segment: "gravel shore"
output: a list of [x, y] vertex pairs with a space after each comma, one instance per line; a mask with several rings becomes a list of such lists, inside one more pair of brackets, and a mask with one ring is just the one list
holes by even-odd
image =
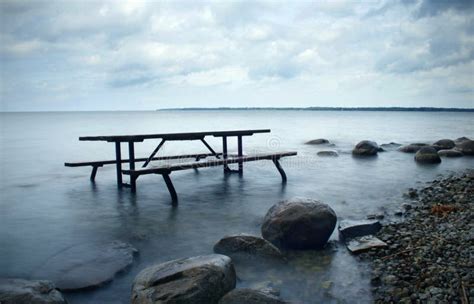
[[375, 249], [360, 255], [361, 259], [370, 260], [373, 266], [372, 279], [374, 297], [375, 303], [474, 303], [474, 169], [468, 171], [439, 180], [435, 180], [428, 186], [420, 190], [412, 189], [407, 193], [407, 198], [411, 202], [403, 204], [404, 212], [404, 218], [401, 222], [385, 225], [376, 236], [389, 245], [384, 249]]

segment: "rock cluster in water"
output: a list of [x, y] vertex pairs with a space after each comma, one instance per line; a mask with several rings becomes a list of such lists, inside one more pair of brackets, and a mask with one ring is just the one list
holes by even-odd
[[407, 196], [414, 200], [410, 208], [405, 208], [405, 221], [384, 226], [376, 236], [387, 243], [388, 247], [370, 251], [360, 256], [365, 259], [369, 259], [373, 265], [372, 280], [375, 303], [474, 303], [474, 298], [472, 261], [474, 249], [474, 171], [470, 170], [463, 174], [432, 182], [429, 186], [419, 191], [412, 190]]

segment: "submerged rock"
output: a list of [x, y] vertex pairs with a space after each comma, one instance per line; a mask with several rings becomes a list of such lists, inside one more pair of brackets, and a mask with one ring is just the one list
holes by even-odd
[[387, 245], [387, 244], [379, 239], [372, 235], [369, 235], [365, 236], [359, 237], [352, 239], [346, 243], [346, 245], [350, 252], [356, 254], [364, 252], [374, 248], [379, 248], [388, 246]]
[[90, 243], [77, 245], [60, 252], [51, 258], [39, 269], [34, 273], [33, 277], [46, 278], [54, 282], [58, 289], [65, 290], [75, 290], [96, 287], [113, 280], [114, 276], [128, 267], [133, 263], [134, 255], [138, 251], [129, 244], [119, 241], [114, 241], [106, 244]]
[[321, 248], [325, 245], [332, 233], [336, 225], [337, 217], [334, 211], [328, 205], [312, 199], [300, 198], [294, 198], [277, 204], [270, 208], [266, 215], [261, 229], [263, 237], [278, 247], [282, 248], [301, 249], [317, 249]]
[[401, 144], [393, 142], [391, 142], [389, 143], [381, 144], [380, 147], [384, 149], [393, 149], [397, 148], [401, 146]]
[[180, 303], [209, 304], [217, 303], [226, 293], [235, 288], [236, 282], [236, 276], [234, 267], [230, 258], [226, 256], [218, 254], [194, 257], [174, 260], [146, 268], [137, 275], [133, 283], [131, 301], [132, 304]]
[[314, 145], [329, 144], [330, 142], [326, 139], [319, 138], [321, 139], [317, 139], [311, 140], [305, 143], [306, 144], [310, 145]]
[[339, 232], [345, 240], [346, 239], [363, 236], [367, 235], [376, 234], [382, 227], [381, 223], [377, 220], [362, 220], [358, 221], [348, 220], [342, 220], [339, 225]]
[[316, 154], [319, 156], [326, 157], [337, 157], [338, 155], [339, 154], [335, 151], [320, 151]]
[[19, 279], [0, 279], [0, 303], [3, 304], [66, 304], [67, 302], [51, 281], [38, 280], [34, 281]]
[[219, 302], [219, 304], [282, 304], [289, 303], [282, 300], [276, 296], [263, 291], [245, 288], [235, 289], [224, 296]]
[[463, 153], [455, 149], [450, 149], [448, 150], [440, 150], [438, 151], [438, 155], [441, 157], [462, 157], [463, 155]]
[[361, 156], [374, 156], [378, 154], [376, 153], [383, 151], [377, 144], [376, 142], [372, 141], [365, 140], [360, 142], [359, 142], [352, 151], [353, 156], [354, 155]]
[[264, 257], [283, 258], [281, 251], [276, 247], [265, 239], [255, 236], [244, 234], [239, 234], [237, 235], [227, 236], [223, 238], [214, 245], [214, 252], [232, 257], [237, 254], [246, 254], [252, 256], [260, 257]]
[[453, 140], [447, 139], [437, 140], [433, 145], [433, 147], [437, 150], [451, 149], [455, 147], [455, 143]]
[[413, 144], [406, 145], [399, 148], [398, 151], [406, 153], [415, 153], [423, 147], [428, 146], [428, 144], [424, 143], [411, 143]]
[[457, 149], [461, 151], [464, 155], [474, 155], [474, 141], [472, 140], [466, 140], [464, 141], [458, 145]]
[[436, 164], [441, 162], [441, 160], [435, 148], [434, 148], [430, 146], [426, 146], [428, 147], [423, 147], [416, 153], [414, 158], [416, 162], [420, 163], [429, 164]]

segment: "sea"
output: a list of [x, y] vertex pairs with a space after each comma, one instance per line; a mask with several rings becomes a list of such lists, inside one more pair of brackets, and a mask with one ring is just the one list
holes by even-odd
[[[394, 148], [370, 158], [356, 158], [351, 155], [352, 148], [361, 140], [372, 140], [379, 144], [390, 143], [408, 144], [414, 142], [431, 143], [444, 138], [454, 139], [464, 136], [474, 138], [474, 112], [395, 112], [270, 110], [205, 110], [197, 111], [73, 112], [0, 113], [0, 277], [29, 278], [54, 255], [75, 245], [92, 242], [102, 243], [118, 240], [131, 243], [139, 252], [134, 264], [111, 282], [95, 289], [64, 293], [70, 303], [129, 303], [133, 279], [144, 267], [175, 259], [213, 253], [213, 245], [224, 236], [241, 233], [259, 235], [263, 218], [270, 207], [280, 201], [296, 197], [311, 198], [327, 204], [335, 210], [339, 220], [361, 220], [370, 214], [383, 213], [385, 222], [401, 220], [393, 214], [408, 200], [403, 194], [410, 188], [421, 188], [429, 181], [474, 167], [474, 157], [444, 158], [439, 165], [419, 165], [414, 160], [414, 155], [399, 152]], [[94, 184], [89, 179], [91, 167], [65, 168], [65, 162], [115, 159], [113, 143], [79, 141], [78, 136], [113, 135], [238, 130], [244, 129], [271, 129], [270, 133], [257, 134], [243, 138], [244, 154], [297, 150], [298, 156], [283, 158], [281, 163], [289, 179], [285, 185], [271, 160], [245, 163], [243, 174], [224, 174], [221, 167], [175, 172], [171, 176], [179, 198], [178, 204], [174, 206], [161, 176], [153, 175], [140, 177], [136, 195], [126, 188], [118, 190], [114, 165], [100, 167]], [[372, 300], [370, 288], [370, 265], [349, 253], [335, 230], [331, 238], [331, 245], [324, 250], [288, 252], [288, 262], [271, 265], [242, 260], [235, 265], [238, 278], [237, 287], [272, 287], [279, 290], [282, 298], [297, 303], [366, 303]], [[200, 141], [165, 142], [157, 156], [209, 152]], [[136, 157], [148, 157], [160, 140], [147, 140], [135, 145]], [[223, 150], [220, 138], [208, 137], [207, 142], [217, 151]], [[308, 140], [327, 138], [333, 145], [304, 145]], [[338, 151], [339, 157], [319, 157], [317, 152], [323, 150]], [[237, 150], [236, 138], [229, 138], [229, 150], [234, 154]], [[122, 149], [125, 158], [128, 147], [124, 145]]]

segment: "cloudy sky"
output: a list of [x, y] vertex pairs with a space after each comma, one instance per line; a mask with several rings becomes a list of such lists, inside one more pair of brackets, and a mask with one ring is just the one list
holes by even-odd
[[423, 0], [357, 1], [211, 1], [207, 2], [185, 1], [49, 1], [0, 0], [0, 17], [1, 111], [70, 110], [148, 110], [171, 107], [264, 106], [413, 106], [474, 107], [474, 1]]

